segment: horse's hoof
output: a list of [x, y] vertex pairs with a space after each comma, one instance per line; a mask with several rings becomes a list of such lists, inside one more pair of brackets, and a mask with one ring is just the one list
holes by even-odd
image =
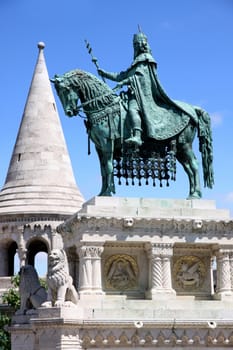
[[107, 191], [101, 193], [97, 196], [108, 196], [106, 197], [112, 196], [111, 192], [105, 192]]
[[187, 199], [188, 200], [197, 199], [201, 199], [202, 198], [201, 194], [195, 193], [193, 194], [188, 196]]

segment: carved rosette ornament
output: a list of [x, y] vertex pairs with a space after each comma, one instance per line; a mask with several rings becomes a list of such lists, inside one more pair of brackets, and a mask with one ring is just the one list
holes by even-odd
[[173, 270], [173, 274], [175, 283], [181, 290], [186, 291], [192, 291], [200, 289], [203, 284], [205, 276], [206, 276], [206, 269], [205, 265], [199, 257], [195, 256], [182, 256], [175, 262]]
[[138, 284], [138, 279], [139, 271], [137, 263], [135, 258], [129, 255], [123, 254], [117, 254], [109, 257], [106, 262], [104, 268], [104, 272], [105, 288], [109, 290], [131, 290], [136, 288]]

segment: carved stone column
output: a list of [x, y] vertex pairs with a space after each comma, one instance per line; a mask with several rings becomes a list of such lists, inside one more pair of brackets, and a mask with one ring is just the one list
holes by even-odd
[[90, 246], [88, 245], [84, 245], [78, 248], [78, 252], [80, 261], [79, 266], [79, 290], [80, 294], [103, 294], [102, 287], [101, 263], [101, 255], [104, 248], [100, 245]]
[[101, 264], [101, 256], [103, 252], [104, 248], [101, 246], [96, 247], [92, 247], [94, 248], [92, 252], [92, 289], [99, 293], [100, 291], [102, 294], [102, 283]]
[[171, 269], [171, 256], [170, 252], [167, 252], [167, 255], [163, 257], [163, 288], [170, 292], [172, 290], [172, 286]]
[[155, 243], [148, 246], [147, 248], [149, 260], [149, 289], [147, 293], [147, 298], [153, 299], [157, 299], [159, 295], [161, 297], [167, 298], [168, 295], [175, 295], [175, 291], [172, 289], [171, 266], [171, 258], [173, 253], [173, 249], [172, 244], [159, 243]]
[[217, 259], [217, 281], [216, 296], [214, 296], [218, 299], [222, 299], [225, 297], [231, 297], [233, 296], [232, 289], [231, 274], [230, 255], [233, 251], [225, 249], [220, 249], [217, 253], [216, 255]]
[[216, 279], [215, 281], [216, 276], [214, 276], [215, 268], [214, 268], [216, 264], [215, 257], [211, 257], [210, 262], [210, 294], [213, 296], [215, 292], [215, 289], [216, 285], [215, 287]]
[[163, 286], [162, 281], [163, 283], [162, 268], [162, 260], [160, 256], [153, 256], [153, 254], [152, 253], [151, 260], [151, 289], [154, 290], [159, 291]]
[[230, 269], [231, 283], [231, 290], [233, 293], [233, 252], [231, 252], [229, 256]]
[[27, 251], [24, 237], [23, 232], [24, 234], [23, 230], [21, 230], [19, 238], [19, 240], [17, 252], [19, 259], [19, 261], [20, 267], [25, 266], [27, 258]]

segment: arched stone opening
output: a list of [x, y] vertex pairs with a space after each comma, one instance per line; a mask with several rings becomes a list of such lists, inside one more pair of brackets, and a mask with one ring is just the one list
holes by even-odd
[[34, 266], [39, 276], [39, 277], [44, 278], [46, 277], [48, 269], [48, 254], [45, 252], [39, 252], [35, 255], [35, 259]]
[[35, 257], [38, 253], [43, 252], [48, 254], [48, 248], [47, 244], [44, 240], [40, 239], [35, 239], [29, 242], [28, 241], [27, 250], [27, 264], [34, 266], [35, 266]]
[[15, 256], [17, 252], [18, 247], [16, 242], [14, 241], [9, 245], [8, 252], [8, 276], [13, 276], [16, 272], [17, 274], [15, 263]]
[[8, 241], [3, 243], [0, 247], [1, 264], [0, 265], [0, 276], [4, 277], [5, 276], [13, 276], [17, 271], [16, 272], [15, 262], [15, 258], [17, 251], [18, 247], [16, 242], [11, 240]]

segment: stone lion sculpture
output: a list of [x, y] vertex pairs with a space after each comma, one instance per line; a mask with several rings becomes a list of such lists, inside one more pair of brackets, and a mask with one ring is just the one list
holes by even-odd
[[64, 306], [70, 306], [78, 303], [78, 294], [74, 286], [73, 287], [73, 282], [72, 278], [69, 274], [67, 257], [65, 251], [62, 249], [53, 249], [48, 257], [48, 272], [47, 276], [48, 290], [48, 297], [46, 302], [42, 304], [42, 307], [48, 307], [55, 306], [59, 307]]
[[37, 272], [32, 265], [26, 265], [21, 267], [19, 272], [20, 278], [19, 288], [20, 298], [20, 309], [15, 314], [20, 315], [33, 312], [33, 310], [41, 306], [41, 304], [47, 300], [47, 293], [44, 287], [41, 286]]

